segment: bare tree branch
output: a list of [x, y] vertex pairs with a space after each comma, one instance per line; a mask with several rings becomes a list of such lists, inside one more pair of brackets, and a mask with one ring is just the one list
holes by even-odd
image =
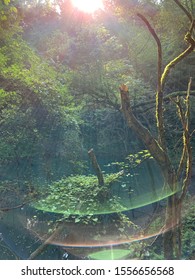
[[158, 70], [157, 87], [156, 98], [156, 116], [158, 132], [158, 136], [159, 142], [163, 149], [166, 150], [165, 137], [164, 123], [163, 112], [163, 93], [161, 80], [162, 74], [162, 49], [161, 42], [157, 34], [148, 21], [143, 15], [138, 13], [137, 16], [141, 18], [148, 28], [155, 41], [157, 45], [158, 53], [158, 60], [157, 64]]
[[30, 202], [27, 202], [20, 204], [16, 206], [3, 208], [0, 208], [0, 211], [5, 212], [13, 210], [24, 207], [27, 203], [28, 203]]
[[192, 53], [195, 47], [195, 40], [194, 43], [190, 45], [187, 49], [174, 59], [166, 66], [162, 75], [161, 81], [162, 87], [163, 89], [165, 84], [165, 83], [168, 76], [172, 68], [173, 68], [181, 61], [190, 54]]
[[60, 224], [58, 224], [53, 231], [53, 233], [44, 241], [46, 242], [44, 242], [32, 253], [31, 254], [28, 259], [28, 260], [32, 260], [36, 258], [39, 255], [46, 249], [48, 245], [52, 243], [52, 242], [59, 234], [63, 229], [62, 225]]
[[122, 106], [121, 109], [123, 113], [129, 127], [133, 129], [140, 139], [141, 139], [148, 149], [153, 157], [154, 157], [160, 166], [167, 181], [171, 180], [171, 173], [172, 173], [174, 177], [174, 171], [171, 163], [167, 153], [164, 150], [159, 143], [152, 135], [149, 130], [140, 123], [133, 113], [131, 106], [129, 95], [128, 88], [125, 84], [120, 86], [121, 102]]
[[[163, 101], [168, 101], [173, 99], [173, 98], [182, 96], [186, 96], [186, 91], [176, 91], [178, 92], [174, 92], [170, 93], [167, 95], [163, 97]], [[134, 105], [132, 105], [132, 109], [134, 109], [145, 106], [153, 104], [155, 104], [156, 100], [154, 99], [152, 99], [147, 101]], [[195, 97], [195, 90], [192, 90], [190, 95], [191, 97]]]
[[180, 10], [184, 10], [182, 11], [186, 14], [190, 21], [194, 20], [193, 19], [193, 18], [190, 12], [182, 5], [180, 1], [176, 0], [172, 0], [182, 9]]

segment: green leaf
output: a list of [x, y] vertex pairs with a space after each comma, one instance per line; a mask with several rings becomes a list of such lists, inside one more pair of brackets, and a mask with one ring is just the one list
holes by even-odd
[[9, 5], [10, 1], [11, 0], [3, 0], [3, 1], [5, 5]]
[[79, 223], [81, 221], [80, 217], [76, 218], [75, 219], [75, 223]]
[[1, 21], [6, 21], [7, 20], [7, 16], [5, 15], [1, 15], [0, 18]]

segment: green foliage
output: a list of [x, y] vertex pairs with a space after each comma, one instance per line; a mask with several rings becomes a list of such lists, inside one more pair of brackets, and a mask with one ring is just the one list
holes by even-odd
[[[0, 78], [1, 83], [0, 96], [0, 121], [1, 125], [0, 132], [1, 137], [0, 150], [1, 159], [0, 164], [3, 175], [5, 170], [9, 170], [9, 176], [17, 176], [18, 180], [27, 177], [33, 177], [34, 170], [33, 166], [36, 165], [43, 172], [40, 176], [50, 180], [53, 175], [53, 170], [57, 170], [62, 177], [65, 168], [70, 173], [74, 165], [71, 161], [77, 160], [81, 152], [80, 129], [78, 125], [79, 120], [78, 107], [75, 107], [73, 100], [67, 89], [69, 76], [58, 72], [38, 55], [23, 39], [19, 33], [14, 34], [8, 30], [1, 33], [4, 39], [1, 43], [0, 48], [0, 65], [1, 69]], [[65, 162], [70, 165], [69, 169], [64, 167]], [[72, 144], [74, 138], [75, 150]], [[23, 171], [24, 165], [26, 166], [25, 171]], [[55, 177], [59, 174], [56, 172]], [[66, 161], [62, 160], [66, 157]], [[61, 164], [61, 168], [57, 167]]]
[[165, 219], [164, 215], [162, 212], [161, 215], [159, 215], [156, 217], [154, 219], [150, 224], [147, 231], [147, 235], [150, 235], [148, 236], [155, 234], [153, 233], [157, 233], [160, 232], [164, 225]]
[[[1, 126], [1, 137], [0, 150], [1, 160], [7, 160], [11, 161], [15, 159], [15, 157], [20, 157], [21, 159], [32, 155], [34, 151], [34, 145], [38, 137], [38, 131], [36, 130], [34, 121], [31, 117], [30, 109], [28, 113], [19, 111], [16, 107], [15, 111], [12, 107], [10, 110], [3, 110], [1, 117], [2, 117]], [[23, 129], [20, 128], [23, 127]]]
[[18, 180], [6, 180], [0, 182], [0, 210], [3, 209], [11, 209], [15, 207], [22, 207], [22, 205], [26, 204], [35, 199], [36, 195], [37, 194], [34, 186], [32, 186], [31, 182], [27, 181], [23, 182], [20, 184], [22, 182], [18, 182]]
[[[183, 258], [189, 258], [194, 254], [195, 248], [195, 208], [194, 201], [192, 198], [192, 201], [186, 202], [189, 205], [184, 205], [184, 218], [183, 222], [182, 231], [182, 250]], [[185, 209], [186, 206], [187, 209]]]
[[[147, 192], [143, 192], [147, 175], [152, 178], [150, 168], [139, 174], [137, 170], [152, 158], [149, 152], [142, 147], [135, 136], [127, 127], [120, 111], [120, 98], [117, 87], [124, 82], [128, 85], [132, 107], [136, 116], [155, 133], [154, 120], [151, 113], [154, 108], [136, 107], [141, 102], [149, 101], [155, 97], [157, 74], [157, 63], [156, 46], [145, 26], [135, 15], [139, 11], [147, 17], [157, 32], [162, 43], [164, 62], [168, 62], [186, 48], [183, 36], [188, 28], [188, 21], [182, 11], [169, 1], [105, 0], [107, 13], [100, 13], [94, 16], [88, 16], [74, 9], [70, 1], [58, 0], [60, 14], [56, 10], [56, 1], [38, 1], [34, 0], [20, 1], [0, 0], [0, 155], [1, 184], [0, 189], [0, 204], [4, 206], [14, 205], [19, 202], [26, 202], [30, 197], [32, 182], [38, 181], [41, 187], [36, 187], [35, 194], [39, 190], [42, 198], [33, 205], [38, 209], [48, 212], [63, 214], [76, 224], [94, 225], [100, 224], [105, 213], [114, 213], [143, 206], [172, 194], [163, 190], [151, 179], [149, 184], [154, 186]], [[189, 75], [194, 76], [193, 56], [175, 68], [165, 89], [166, 93], [176, 90], [186, 89]], [[174, 159], [180, 151], [181, 125], [173, 116], [175, 112], [169, 102], [166, 109], [167, 140]], [[105, 175], [105, 186], [99, 187], [96, 176], [88, 175], [73, 175], [89, 173], [87, 152], [92, 146], [103, 166], [105, 163], [112, 173]], [[184, 252], [192, 253], [194, 246], [194, 208], [185, 217], [186, 221], [183, 228]], [[136, 228], [126, 215], [118, 214], [109, 221], [115, 225], [118, 236], [125, 236], [128, 228]], [[159, 218], [152, 223], [148, 232], [151, 234], [161, 227], [163, 221]], [[193, 1], [181, 1], [193, 13]], [[162, 258], [158, 249], [150, 254], [150, 258]], [[139, 257], [136, 246], [130, 249], [131, 256]], [[97, 235], [97, 240], [107, 234], [104, 228]], [[127, 251], [117, 251], [115, 257], [119, 258]], [[194, 124], [194, 110], [192, 105], [191, 123]], [[138, 178], [140, 174], [144, 174], [144, 180], [140, 182]], [[142, 247], [141, 242], [137, 248], [140, 253]]]
[[65, 57], [67, 57], [67, 52], [69, 55], [70, 49], [71, 39], [66, 32], [62, 32], [59, 30], [57, 30], [48, 35], [50, 36], [45, 38], [46, 39], [41, 38], [41, 40], [37, 48], [42, 54], [42, 55], [55, 64], [56, 63], [62, 63]]
[[127, 159], [132, 166], [135, 167], [143, 162], [148, 159], [153, 159], [153, 158], [148, 150], [143, 150], [141, 151], [140, 151], [136, 154], [132, 154], [127, 157]]
[[[188, 196], [188, 197], [183, 206], [182, 217], [183, 215], [183, 220], [181, 228], [182, 232], [182, 237], [181, 235], [182, 241], [182, 259], [189, 259], [193, 258], [194, 253], [195, 249], [195, 227], [194, 229], [195, 221], [195, 211], [194, 200], [193, 196]], [[162, 236], [160, 235], [152, 244], [153, 246], [146, 247], [148, 251], [148, 259], [156, 259], [161, 260], [164, 258], [162, 249], [161, 240]], [[163, 228], [164, 224], [164, 213], [163, 215], [161, 214], [156, 217], [151, 223], [146, 233], [148, 235], [152, 234], [151, 235], [155, 232], [158, 232]]]
[[14, 1], [6, 0], [1, 0], [0, 3], [0, 38], [2, 38], [3, 37], [1, 33], [4, 33], [3, 29], [9, 30], [14, 29], [15, 26], [18, 25], [18, 20], [19, 16], [18, 14], [18, 10], [16, 6], [16, 2], [15, 4]]
[[89, 225], [87, 224], [94, 225], [92, 224], [96, 225], [99, 221], [100, 223], [99, 218], [99, 217], [94, 215], [90, 215], [78, 216], [78, 214], [75, 218], [75, 216], [71, 216], [71, 218], [73, 218], [75, 223], [77, 224], [78, 223], [84, 224]]
[[124, 162], [114, 162], [106, 166], [117, 166], [122, 170], [126, 172], [126, 176], [128, 176], [132, 175], [131, 172], [132, 169], [137, 167], [147, 160], [153, 159], [153, 158], [148, 150], [142, 150], [137, 153], [128, 155], [125, 160]]
[[53, 183], [49, 188], [47, 192], [47, 196], [33, 205], [38, 209], [50, 212], [62, 213], [68, 215], [80, 214], [85, 215], [101, 213], [117, 212], [121, 211], [125, 209], [120, 200], [120, 197], [113, 196], [111, 192], [111, 186], [113, 182], [117, 180], [120, 175], [118, 174], [110, 174], [105, 176], [105, 186], [99, 186], [97, 180], [96, 176], [86, 176], [84, 175], [70, 176], [59, 181]]

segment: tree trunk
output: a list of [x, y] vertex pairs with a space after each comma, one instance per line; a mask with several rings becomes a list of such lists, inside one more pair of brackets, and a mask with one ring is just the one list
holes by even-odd
[[98, 163], [93, 149], [90, 149], [88, 152], [88, 154], [91, 160], [92, 164], [93, 167], [96, 173], [98, 179], [98, 183], [100, 186], [104, 186], [104, 179], [103, 174], [100, 167]]
[[166, 211], [165, 223], [164, 230], [164, 255], [165, 259], [174, 259], [174, 253], [176, 246], [176, 237], [178, 234], [178, 226], [180, 223], [180, 217], [177, 213], [177, 205], [178, 207], [177, 198], [177, 194], [174, 194], [177, 190], [178, 183], [177, 176], [171, 163], [167, 153], [163, 149], [156, 139], [152, 136], [148, 129], [143, 126], [135, 117], [132, 111], [130, 101], [128, 89], [124, 84], [120, 88], [122, 108], [121, 108], [125, 118], [130, 128], [131, 128], [135, 131], [139, 138], [141, 138], [145, 145], [147, 147], [151, 154], [159, 165], [163, 174], [165, 183], [164, 182], [165, 187], [165, 191], [171, 190], [174, 193], [168, 199]]
[[[191, 137], [189, 131], [189, 127], [190, 105], [189, 100], [192, 80], [191, 78], [188, 85], [187, 96], [185, 102], [185, 109], [183, 109], [181, 102], [179, 99], [175, 102], [178, 108], [179, 117], [183, 128], [183, 150], [179, 166], [177, 170], [172, 165], [171, 160], [167, 151], [168, 149], [165, 139], [164, 118], [164, 113], [163, 100], [164, 102], [163, 90], [168, 76], [171, 70], [181, 61], [194, 51], [195, 47], [195, 40], [193, 36], [195, 25], [195, 20], [191, 14], [179, 0], [173, 0], [184, 12], [190, 20], [190, 27], [184, 38], [188, 45], [186, 49], [176, 57], [169, 62], [162, 72], [162, 67], [163, 63], [162, 58], [162, 48], [160, 39], [146, 18], [142, 14], [137, 14], [147, 26], [157, 45], [158, 51], [158, 61], [157, 66], [158, 72], [156, 102], [156, 119], [157, 123], [158, 139], [153, 136], [147, 128], [142, 125], [133, 113], [129, 96], [128, 87], [124, 84], [120, 86], [121, 102], [121, 108], [129, 127], [134, 130], [137, 135], [143, 142], [155, 160], [156, 160], [160, 167], [164, 177], [166, 190], [170, 189], [173, 194], [168, 199], [166, 213], [164, 232], [164, 253], [165, 259], [174, 259], [175, 256], [180, 257], [181, 253], [181, 232], [180, 228], [181, 220], [181, 208], [183, 200], [184, 199], [189, 185], [192, 162], [192, 153], [190, 145], [190, 141]], [[180, 176], [184, 170], [186, 175], [183, 181], [182, 191], [180, 196], [176, 193], [178, 189]]]
[[175, 217], [175, 195], [174, 195], [168, 198], [168, 200], [166, 210], [165, 231], [163, 240], [164, 254], [165, 259], [171, 260], [174, 259], [174, 242], [175, 238], [174, 236], [176, 232], [175, 231], [175, 227], [174, 223]]

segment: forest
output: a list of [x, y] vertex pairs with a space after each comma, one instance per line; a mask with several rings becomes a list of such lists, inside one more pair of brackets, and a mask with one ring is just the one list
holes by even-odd
[[148, 260], [181, 259], [186, 260], [195, 259], [195, 160], [194, 156], [195, 142], [195, 0], [101, 0], [101, 5], [93, 10], [83, 9], [90, 5], [77, 6], [73, 0], [0, 0], [0, 260], [110, 260], [131, 259]]

